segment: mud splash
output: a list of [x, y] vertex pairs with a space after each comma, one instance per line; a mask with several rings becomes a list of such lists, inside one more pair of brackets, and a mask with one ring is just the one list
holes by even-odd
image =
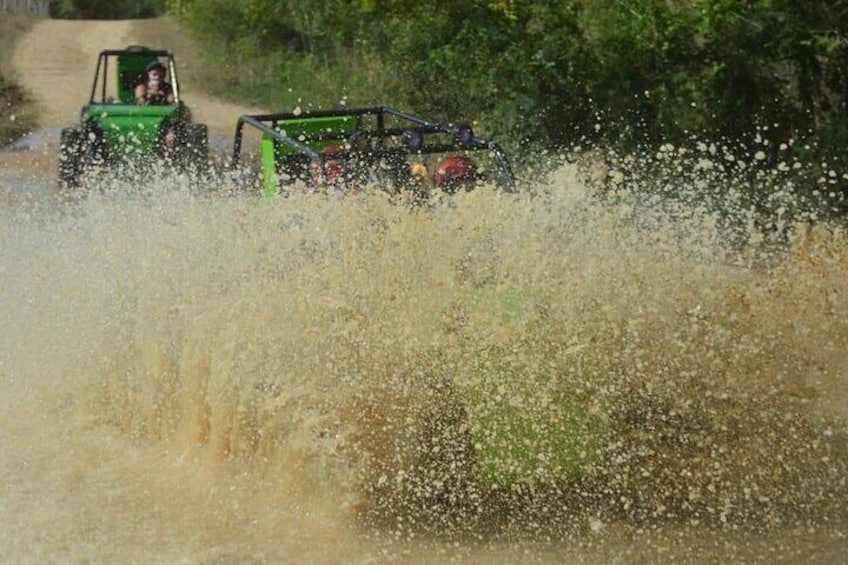
[[[179, 179], [154, 179], [144, 187], [115, 183], [68, 210], [36, 215], [5, 207], [0, 214], [0, 378], [6, 399], [0, 412], [0, 545], [7, 560], [261, 562], [291, 559], [319, 562], [528, 560], [585, 562], [772, 558], [787, 561], [846, 556], [846, 381], [848, 364], [848, 240], [838, 228], [791, 229], [780, 252], [760, 256], [762, 237], [729, 238], [709, 207], [650, 208], [624, 191], [602, 199], [565, 166], [548, 185], [513, 196], [481, 190], [421, 210], [375, 195], [340, 200], [296, 196], [271, 203], [241, 194], [202, 193]], [[557, 442], [565, 430], [587, 439], [576, 443]]]

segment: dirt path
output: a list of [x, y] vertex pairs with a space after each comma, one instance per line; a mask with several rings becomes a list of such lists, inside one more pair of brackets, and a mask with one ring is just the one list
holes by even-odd
[[106, 22], [52, 20], [48, 19], [36, 24], [32, 29], [18, 44], [12, 56], [12, 65], [24, 87], [32, 93], [38, 103], [39, 123], [43, 128], [57, 127], [73, 123], [78, 117], [80, 107], [90, 91], [92, 78], [96, 64], [97, 53], [106, 46], [123, 46], [126, 42], [126, 36], [131, 26], [128, 21]]

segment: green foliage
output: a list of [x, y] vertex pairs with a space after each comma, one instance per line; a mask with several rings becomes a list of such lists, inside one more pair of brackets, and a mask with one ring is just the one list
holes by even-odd
[[145, 18], [155, 17], [165, 13], [166, 5], [165, 0], [54, 0], [50, 3], [49, 10], [51, 17], [69, 19], [112, 19]]
[[29, 111], [29, 100], [21, 88], [0, 73], [0, 148], [14, 141], [32, 128], [32, 117]]
[[353, 3], [342, 0], [323, 1], [319, 0], [254, 0], [242, 2], [232, 2], [225, 0], [185, 0], [170, 3], [169, 8], [176, 13], [203, 38], [227, 48], [236, 47], [252, 55], [265, 54], [277, 50], [324, 52], [348, 45], [356, 38], [360, 21], [365, 14]]
[[26, 132], [31, 131], [35, 124], [35, 109], [29, 95], [20, 87], [11, 71], [11, 55], [19, 38], [28, 31], [36, 20], [27, 16], [7, 15], [0, 19], [0, 148], [13, 142]]

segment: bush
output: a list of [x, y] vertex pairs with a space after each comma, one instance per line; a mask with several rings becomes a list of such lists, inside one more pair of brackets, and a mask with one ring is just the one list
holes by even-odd
[[31, 128], [31, 118], [26, 110], [29, 100], [21, 88], [0, 74], [0, 148], [15, 141]]
[[149, 18], [164, 15], [166, 6], [165, 0], [55, 0], [50, 3], [49, 12], [51, 17], [66, 19], [116, 19]]

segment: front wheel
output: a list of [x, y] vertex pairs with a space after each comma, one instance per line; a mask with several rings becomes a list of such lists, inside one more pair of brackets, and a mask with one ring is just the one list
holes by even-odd
[[208, 165], [208, 127], [204, 124], [189, 123], [186, 127], [185, 160], [186, 165], [191, 169], [201, 173]]
[[81, 156], [82, 131], [77, 128], [65, 128], [61, 130], [59, 152], [59, 180], [62, 188], [75, 188], [79, 186], [82, 169]]

